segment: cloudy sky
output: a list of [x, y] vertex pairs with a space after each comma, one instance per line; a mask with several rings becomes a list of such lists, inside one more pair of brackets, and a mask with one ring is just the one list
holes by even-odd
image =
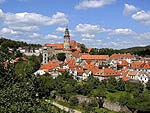
[[63, 42], [63, 38], [65, 26], [68, 25], [70, 30], [71, 39], [84, 44], [89, 47], [106, 48], [113, 48], [117, 49], [137, 46], [141, 46], [150, 45], [150, 0], [0, 0], [0, 37], [5, 37], [14, 40], [25, 41], [29, 43], [38, 43], [42, 44], [49, 43], [56, 43]]

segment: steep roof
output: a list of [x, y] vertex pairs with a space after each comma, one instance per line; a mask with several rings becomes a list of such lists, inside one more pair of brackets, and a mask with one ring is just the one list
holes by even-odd
[[130, 64], [125, 60], [121, 60], [121, 65], [119, 62], [118, 65], [121, 66], [128, 66]]

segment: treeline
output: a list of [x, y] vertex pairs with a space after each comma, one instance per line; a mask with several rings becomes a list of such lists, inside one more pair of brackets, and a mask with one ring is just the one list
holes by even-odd
[[28, 46], [33, 47], [41, 47], [41, 45], [39, 44], [27, 44], [26, 42], [20, 41], [16, 41], [4, 38], [0, 38], [0, 44], [3, 48], [4, 47], [8, 48], [6, 47], [18, 49], [16, 48], [20, 47]]
[[149, 57], [150, 55], [150, 46], [146, 46], [148, 47], [143, 48], [145, 47], [141, 48], [137, 47], [138, 48], [134, 47], [136, 48], [123, 49], [117, 50], [116, 49], [104, 48], [101, 49], [93, 48], [90, 53], [92, 55], [107, 55], [111, 56], [111, 55], [116, 53], [117, 54], [121, 53], [120, 54], [128, 53], [136, 55], [145, 57]]
[[[28, 46], [31, 47], [41, 47], [41, 45], [39, 44], [27, 44], [26, 42], [20, 41], [16, 41], [4, 38], [0, 38], [0, 51], [1, 51], [8, 55], [9, 57], [14, 59], [14, 58], [18, 57], [22, 57], [23, 56], [22, 53], [19, 53], [21, 52], [16, 50], [20, 47]], [[10, 49], [12, 50], [9, 50]]]

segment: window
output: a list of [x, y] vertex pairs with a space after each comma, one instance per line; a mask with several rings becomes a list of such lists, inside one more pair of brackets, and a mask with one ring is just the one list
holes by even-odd
[[46, 60], [45, 63], [46, 65]]

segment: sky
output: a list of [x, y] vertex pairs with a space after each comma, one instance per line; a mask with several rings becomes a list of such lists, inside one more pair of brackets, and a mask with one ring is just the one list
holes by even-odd
[[150, 45], [150, 0], [0, 0], [0, 37], [3, 37], [14, 40], [23, 41], [30, 43], [42, 44], [49, 43], [62, 43], [64, 34], [65, 26], [66, 28], [67, 24], [70, 31], [71, 39], [84, 44], [88, 47], [97, 48], [110, 48], [119, 49], [132, 47], [139, 46], [143, 46]]

